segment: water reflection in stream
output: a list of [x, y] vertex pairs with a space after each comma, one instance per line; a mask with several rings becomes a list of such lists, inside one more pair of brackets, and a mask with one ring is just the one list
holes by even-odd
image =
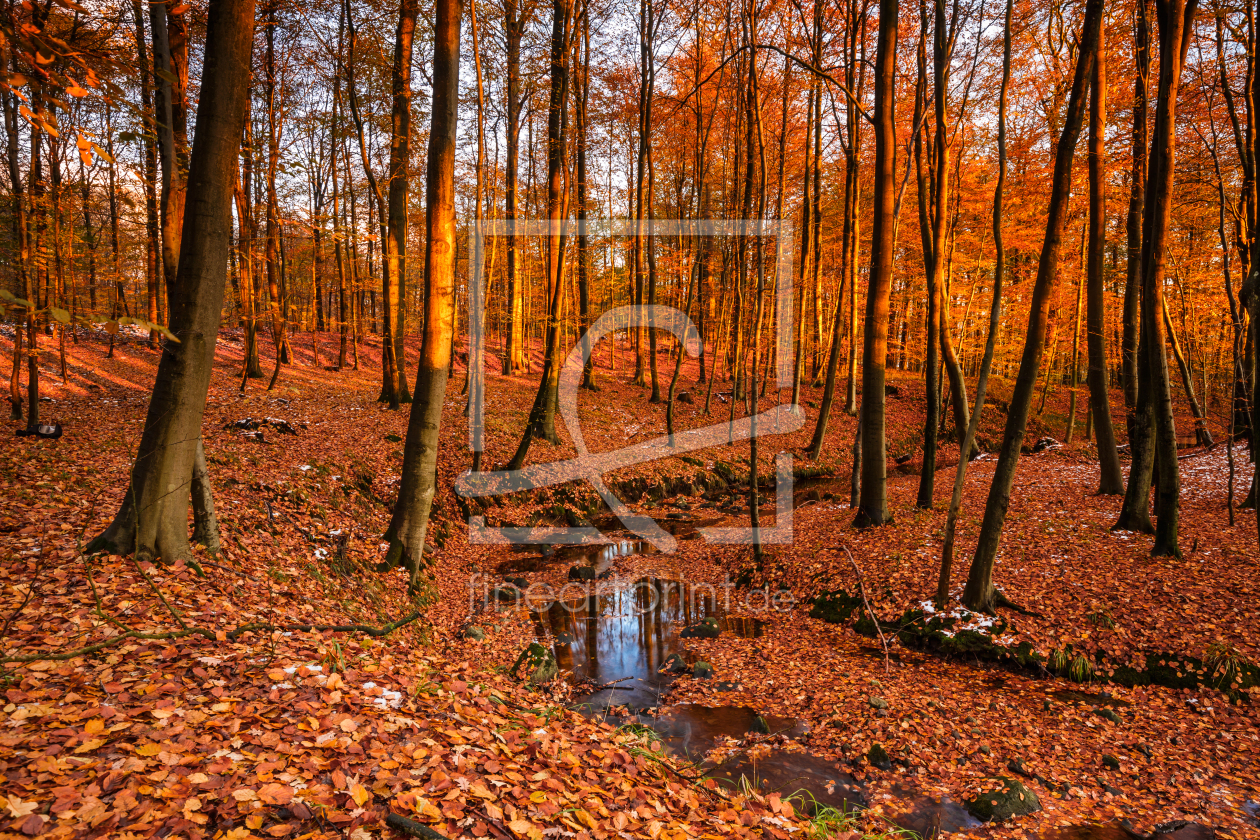
[[685, 653], [678, 634], [686, 627], [714, 617], [722, 629], [746, 637], [761, 635], [761, 623], [752, 618], [728, 616], [723, 589], [686, 584], [680, 581], [644, 578], [628, 586], [592, 585], [583, 597], [556, 601], [531, 613], [538, 635], [551, 638], [559, 667], [571, 671], [575, 682], [602, 686], [617, 683], [581, 697], [579, 703], [592, 711], [605, 711], [614, 706], [625, 706], [635, 712], [659, 706], [659, 696], [667, 690], [673, 676], [659, 672], [669, 655]]
[[[794, 739], [808, 731], [802, 722], [765, 715], [748, 706], [704, 707], [686, 703], [662, 708], [660, 702], [675, 676], [661, 671], [671, 655], [688, 656], [679, 636], [683, 629], [713, 617], [723, 632], [746, 638], [761, 636], [764, 623], [750, 616], [732, 615], [729, 589], [645, 577], [631, 584], [598, 581], [582, 588], [571, 584], [561, 595], [576, 594], [543, 605], [530, 612], [538, 637], [550, 640], [558, 662], [576, 685], [598, 687], [578, 697], [578, 707], [584, 714], [607, 716], [611, 722], [633, 722], [653, 728], [668, 750], [699, 763], [723, 739], [743, 740], [750, 732], [783, 733]], [[831, 759], [777, 748], [754, 761], [746, 750], [737, 750], [724, 764], [701, 764], [713, 779], [730, 786], [750, 785], [766, 793], [776, 791], [810, 814], [820, 805], [848, 812], [867, 805], [864, 787]], [[898, 785], [884, 809], [893, 822], [927, 839], [947, 834], [975, 832], [981, 825], [961, 804]], [[1133, 836], [1117, 823], [1054, 828], [1040, 835], [1045, 840], [1132, 840]], [[640, 545], [626, 542], [605, 546], [585, 558], [598, 569], [610, 567], [618, 558], [643, 551]], [[1190, 823], [1153, 836], [1159, 840], [1211, 840], [1211, 828]], [[1055, 697], [1062, 702], [1122, 705], [1106, 696], [1060, 691]]]

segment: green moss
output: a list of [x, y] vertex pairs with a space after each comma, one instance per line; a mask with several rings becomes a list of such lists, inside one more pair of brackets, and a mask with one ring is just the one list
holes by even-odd
[[[863, 605], [861, 598], [850, 594], [846, 590], [839, 589], [819, 595], [815, 598], [808, 616], [835, 624], [847, 623], [855, 611], [860, 611]], [[871, 624], [871, 636], [875, 633]]]

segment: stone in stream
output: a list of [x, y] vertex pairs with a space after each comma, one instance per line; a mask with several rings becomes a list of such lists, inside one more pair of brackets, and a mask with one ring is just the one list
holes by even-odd
[[530, 683], [538, 685], [548, 682], [558, 674], [558, 666], [554, 655], [551, 650], [535, 642], [528, 645], [521, 653], [509, 671], [510, 676], [516, 679], [520, 670], [525, 668], [520, 677], [527, 678]]
[[998, 777], [992, 780], [1001, 786], [996, 790], [981, 794], [967, 803], [968, 810], [978, 819], [984, 822], [1004, 821], [1013, 817], [1028, 815], [1041, 809], [1040, 802], [1034, 793], [1019, 782], [1005, 777]]
[[698, 679], [712, 679], [714, 675], [714, 671], [711, 665], [707, 662], [700, 661], [693, 666], [692, 673], [693, 678]]
[[496, 601], [503, 602], [514, 602], [519, 601], [522, 597], [521, 591], [516, 587], [510, 584], [502, 584], [494, 588], [491, 592], [491, 598]]
[[660, 673], [677, 674], [685, 673], [687, 667], [682, 657], [679, 654], [675, 653], [668, 656], [664, 661], [658, 670]]
[[717, 620], [713, 617], [709, 617], [704, 619], [701, 623], [687, 627], [680, 634], [680, 638], [692, 638], [713, 639], [718, 637], [721, 631]]
[[588, 582], [596, 580], [596, 571], [592, 566], [574, 565], [569, 569], [567, 577], [571, 581], [576, 581]]

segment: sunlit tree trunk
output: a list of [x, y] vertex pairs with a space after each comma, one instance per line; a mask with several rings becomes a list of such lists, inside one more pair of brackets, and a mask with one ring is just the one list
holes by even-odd
[[874, 211], [864, 339], [861, 412], [861, 485], [855, 524], [859, 526], [881, 525], [890, 522], [886, 496], [885, 386], [885, 365], [887, 352], [889, 301], [894, 254], [895, 202], [894, 164], [895, 156], [895, 74], [899, 5], [898, 0], [881, 0], [874, 83], [875, 162]]
[[506, 118], [505, 215], [508, 227], [506, 239], [507, 311], [505, 354], [503, 365], [503, 374], [509, 376], [528, 370], [528, 359], [524, 342], [524, 281], [519, 241], [515, 232], [515, 222], [519, 216], [519, 145], [522, 101], [520, 60], [522, 36], [529, 19], [529, 6], [518, 14], [517, 0], [503, 0], [506, 53]]
[[460, 31], [462, 12], [462, 0], [435, 0], [432, 112], [427, 159], [425, 260], [424, 279], [424, 325], [415, 394], [408, 425], [399, 495], [386, 536], [390, 544], [386, 560], [392, 565], [403, 564], [410, 570], [412, 591], [419, 588], [423, 547], [436, 488], [441, 416], [448, 378], [454, 309], [456, 237], [454, 167], [458, 121]]

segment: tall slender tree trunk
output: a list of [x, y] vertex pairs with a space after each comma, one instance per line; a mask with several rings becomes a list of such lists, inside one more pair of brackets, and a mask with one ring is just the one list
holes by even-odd
[[886, 486], [885, 393], [885, 366], [887, 351], [889, 308], [895, 237], [895, 81], [899, 4], [898, 0], [881, 0], [874, 83], [875, 162], [874, 211], [864, 339], [861, 414], [861, 485], [855, 526], [881, 525], [892, 521], [887, 509]]
[[1160, 53], [1159, 84], [1144, 209], [1142, 254], [1144, 321], [1148, 329], [1151, 380], [1155, 425], [1155, 456], [1158, 474], [1156, 501], [1157, 524], [1152, 556], [1181, 556], [1178, 544], [1179, 498], [1180, 484], [1176, 434], [1166, 348], [1167, 340], [1162, 289], [1164, 279], [1168, 232], [1172, 208], [1172, 189], [1175, 175], [1176, 111], [1181, 72], [1190, 40], [1197, 0], [1156, 0]]
[[411, 402], [405, 371], [405, 324], [407, 292], [407, 197], [409, 186], [413, 47], [416, 22], [420, 9], [419, 0], [401, 0], [393, 61], [391, 132], [386, 234], [383, 249], [386, 334], [383, 340], [392, 343], [392, 368], [390, 372], [396, 383], [396, 394], [384, 394], [391, 408], [397, 408], [398, 404]]
[[390, 544], [386, 560], [393, 565], [402, 564], [410, 570], [412, 591], [419, 589], [423, 548], [436, 489], [441, 417], [448, 378], [454, 313], [455, 264], [457, 256], [454, 169], [458, 118], [461, 0], [435, 0], [432, 112], [427, 161], [424, 296], [425, 317], [415, 391], [416, 399], [409, 418], [399, 495], [386, 536]]
[[1089, 131], [1089, 235], [1087, 277], [1087, 326], [1088, 382], [1093, 426], [1100, 464], [1099, 494], [1118, 495], [1125, 491], [1110, 409], [1107, 358], [1105, 342], [1105, 287], [1103, 265], [1106, 242], [1106, 102], [1107, 68], [1106, 35], [1099, 40], [1091, 82], [1091, 101]]
[[[1006, 262], [1003, 234], [1004, 193], [1007, 171], [1007, 149], [1006, 136], [1007, 96], [1011, 74], [1013, 0], [1006, 0], [1002, 80], [999, 94], [997, 139], [998, 151], [998, 176], [994, 194], [992, 221], [995, 255], [992, 298], [986, 343], [978, 374], [975, 408], [969, 420], [960, 453], [968, 453], [974, 442], [983, 408], [1001, 320], [1001, 304]], [[968, 458], [960, 456], [947, 518], [935, 604], [938, 610], [944, 610], [949, 596], [957, 521], [960, 515]]]
[[1103, 10], [1102, 0], [1087, 0], [1077, 53], [1078, 59], [1055, 159], [1045, 235], [1032, 296], [1028, 329], [1018, 375], [1010, 404], [1001, 452], [990, 488], [978, 543], [963, 596], [963, 603], [971, 609], [993, 612], [999, 596], [993, 584], [993, 570], [1029, 414], [1044, 345], [1050, 302], [1057, 275], [1072, 178], [1072, 163], [1085, 112], [1085, 100], [1095, 52], [1101, 34]]
[[543, 373], [521, 442], [507, 469], [519, 469], [523, 466], [533, 437], [540, 437], [555, 445], [559, 440], [555, 430], [555, 419], [561, 360], [560, 351], [567, 237], [564, 227], [567, 216], [567, 108], [569, 77], [569, 42], [572, 23], [573, 0], [554, 0], [551, 42], [551, 76], [547, 150], [548, 171], [547, 186], [547, 206], [549, 229], [546, 245], [547, 288], [550, 300], [547, 313]]
[[503, 0], [506, 52], [506, 119], [505, 214], [507, 222], [506, 249], [507, 297], [507, 318], [503, 372], [506, 377], [528, 370], [528, 359], [525, 344], [524, 321], [524, 281], [519, 241], [515, 231], [515, 223], [519, 216], [519, 145], [522, 101], [520, 60], [521, 40], [529, 18], [528, 7], [518, 15], [517, 0]]

